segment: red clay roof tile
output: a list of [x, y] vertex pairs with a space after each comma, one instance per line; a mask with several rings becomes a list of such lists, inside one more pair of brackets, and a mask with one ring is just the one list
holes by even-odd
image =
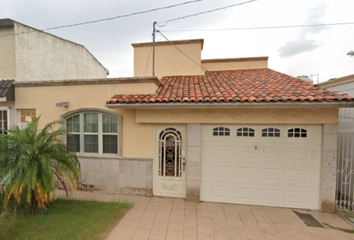
[[319, 102], [326, 101], [330, 102], [335, 101], [354, 101], [353, 98], [345, 94], [330, 90], [322, 90], [317, 86], [290, 76], [280, 73], [270, 69], [252, 69], [248, 70], [234, 70], [205, 72], [205, 75], [183, 76], [175, 76], [163, 77], [160, 81], [164, 84], [157, 90], [155, 94], [137, 95], [116, 95], [106, 101], [109, 104], [119, 103], [122, 104], [151, 103], [155, 104], [162, 103], [185, 103], [185, 104], [197, 102], [203, 103], [210, 102], [289, 102], [298, 101]]

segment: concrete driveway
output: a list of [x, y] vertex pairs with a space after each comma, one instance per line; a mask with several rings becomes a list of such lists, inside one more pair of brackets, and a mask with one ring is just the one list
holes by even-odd
[[[134, 196], [110, 195], [94, 193], [76, 192], [72, 197], [74, 198], [106, 201], [115, 200], [126, 200], [133, 201], [135, 205], [123, 218], [110, 234], [107, 240], [131, 240], [135, 239], [178, 240], [200, 239], [204, 240], [215, 239], [249, 240], [253, 239], [286, 240], [345, 240], [354, 239], [354, 235], [337, 230], [327, 228], [307, 227], [304, 223], [291, 209], [230, 204], [208, 203], [191, 203], [180, 199], [162, 198], [151, 198]], [[326, 223], [336, 227], [352, 229], [350, 225], [336, 215], [319, 213], [300, 210], [295, 210], [302, 213], [310, 214], [321, 223]], [[57, 191], [56, 196], [63, 195], [63, 191]]]

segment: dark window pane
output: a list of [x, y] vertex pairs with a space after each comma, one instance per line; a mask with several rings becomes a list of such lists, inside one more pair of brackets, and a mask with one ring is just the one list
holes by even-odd
[[279, 129], [275, 129], [275, 132], [280, 132], [280, 130]]
[[243, 131], [248, 131], [248, 128], [243, 128]]
[[302, 133], [301, 136], [301, 137], [306, 138], [307, 136], [307, 134], [306, 133]]
[[213, 135], [214, 136], [218, 136], [218, 132], [217, 131], [215, 132], [214, 130]]
[[273, 128], [269, 128], [268, 130], [269, 132], [273, 132], [275, 130]]
[[102, 115], [102, 125], [103, 133], [117, 133], [118, 131], [118, 122], [116, 118], [103, 114]]
[[224, 132], [219, 132], [219, 136], [224, 136]]
[[262, 136], [263, 137], [267, 137], [267, 133], [266, 132], [264, 133], [263, 131]]
[[118, 143], [118, 139], [116, 135], [103, 135], [103, 153], [118, 153], [118, 149], [117, 145]]
[[247, 132], [243, 132], [243, 136], [248, 136], [248, 133]]
[[249, 134], [250, 137], [254, 137], [254, 132], [252, 132], [250, 133]]
[[288, 137], [293, 137], [293, 133], [288, 133]]
[[219, 127], [219, 131], [224, 131], [224, 127]]
[[97, 133], [98, 131], [98, 114], [96, 113], [84, 113], [84, 132], [93, 133]]
[[79, 114], [74, 116], [73, 116], [67, 119], [66, 122], [66, 129], [70, 132], [80, 132], [80, 116]]
[[299, 133], [295, 133], [295, 137], [300, 137], [300, 134]]
[[237, 132], [237, 136], [242, 136], [242, 132]]
[[72, 134], [74, 135], [67, 135], [67, 145], [71, 147], [76, 152], [80, 152], [80, 135]]
[[98, 153], [98, 135], [85, 135], [84, 138], [84, 152]]
[[268, 133], [269, 138], [270, 137], [273, 137], [273, 133]]
[[280, 133], [275, 133], [275, 137], [280, 137]]
[[226, 131], [228, 132], [225, 132], [225, 136], [230, 136], [230, 132]]
[[254, 129], [250, 129], [249, 131], [253, 133], [254, 133]]

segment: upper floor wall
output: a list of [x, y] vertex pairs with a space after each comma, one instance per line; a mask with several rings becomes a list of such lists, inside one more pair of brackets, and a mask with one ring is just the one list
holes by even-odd
[[15, 32], [14, 23], [12, 20], [8, 19], [1, 19], [0, 22], [0, 80], [5, 79], [16, 79], [16, 63], [15, 42]]
[[[203, 75], [205, 71], [232, 70], [249, 69], [268, 68], [268, 57], [235, 58], [229, 59], [213, 59], [201, 60], [201, 50], [203, 49], [204, 39], [195, 39], [193, 40], [186, 40], [158, 42], [155, 43], [155, 76], [161, 78], [164, 76], [199, 75]], [[148, 76], [152, 76], [153, 60], [153, 43], [136, 43], [131, 45], [134, 47], [134, 77]]]
[[268, 57], [252, 57], [248, 58], [239, 58], [217, 59], [210, 59], [202, 60], [201, 63], [203, 68], [208, 70], [209, 71], [231, 70], [252, 69], [264, 68], [268, 68]]
[[28, 81], [49, 80], [70, 79], [107, 78], [108, 71], [85, 47], [79, 44], [60, 38], [56, 36], [28, 26], [19, 23], [10, 19], [0, 19], [0, 34], [1, 38], [0, 45], [0, 79], [14, 79], [17, 81]]
[[[163, 76], [180, 75], [202, 75], [204, 72], [200, 66], [201, 60], [201, 51], [203, 47], [204, 39], [196, 39], [194, 40], [188, 40], [165, 42], [155, 42], [155, 76], [162, 78]], [[131, 45], [134, 47], [134, 77], [152, 76], [153, 54], [153, 43], [136, 43]], [[189, 59], [182, 53], [178, 49], [185, 53], [191, 59]]]

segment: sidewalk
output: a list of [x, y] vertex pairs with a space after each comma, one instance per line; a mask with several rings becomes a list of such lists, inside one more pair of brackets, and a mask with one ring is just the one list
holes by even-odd
[[[349, 240], [354, 239], [354, 235], [337, 230], [327, 228], [307, 227], [304, 223], [291, 209], [243, 205], [212, 203], [191, 203], [181, 199], [146, 197], [123, 195], [109, 195], [105, 194], [81, 192], [77, 191], [72, 196], [72, 198], [84, 200], [97, 200], [101, 201], [124, 200], [131, 201], [135, 203], [134, 207], [126, 214], [110, 234], [107, 240], [131, 240], [135, 239], [178, 240], [200, 239], [205, 240], [211, 239], [220, 240], [226, 239], [231, 240], [259, 240], [257, 239], [276, 240]], [[326, 223], [332, 226], [348, 229], [353, 228], [338, 216], [334, 214], [329, 214], [299, 210], [296, 212], [311, 214], [315, 219], [321, 223]], [[55, 196], [65, 196], [64, 191], [56, 191]]]

